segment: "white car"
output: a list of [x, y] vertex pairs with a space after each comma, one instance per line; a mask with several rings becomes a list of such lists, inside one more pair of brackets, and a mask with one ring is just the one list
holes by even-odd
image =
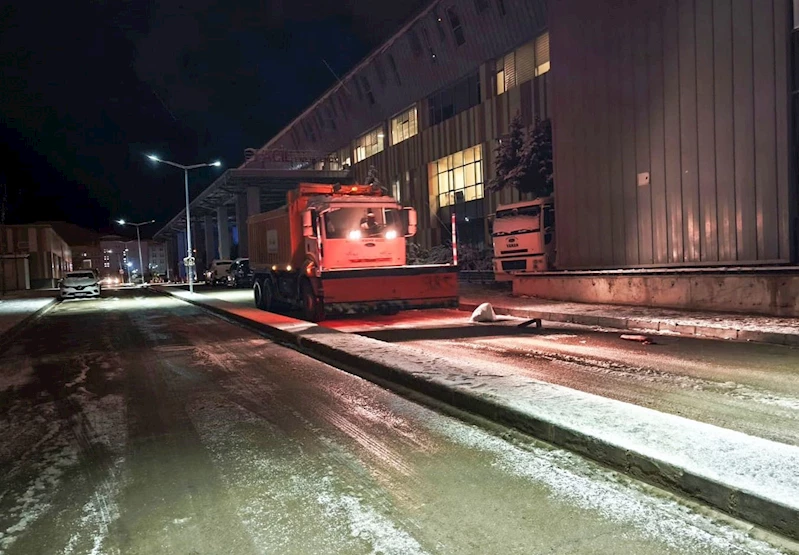
[[59, 298], [61, 299], [91, 297], [99, 297], [101, 292], [101, 286], [97, 274], [89, 269], [82, 271], [74, 271], [66, 273], [65, 277], [61, 280]]
[[207, 284], [211, 285], [226, 284], [227, 282], [228, 271], [233, 261], [231, 260], [213, 260], [210, 265], [209, 269], [205, 273], [205, 279]]

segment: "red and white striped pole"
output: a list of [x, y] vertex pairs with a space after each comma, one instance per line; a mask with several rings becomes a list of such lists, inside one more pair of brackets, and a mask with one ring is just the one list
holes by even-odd
[[457, 236], [456, 229], [456, 215], [453, 211], [451, 218], [452, 241], [453, 261], [453, 265], [456, 266], [458, 265]]

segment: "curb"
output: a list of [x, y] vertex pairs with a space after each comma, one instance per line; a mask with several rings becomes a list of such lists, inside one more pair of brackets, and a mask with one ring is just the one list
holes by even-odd
[[54, 307], [59, 302], [57, 298], [52, 298], [49, 302], [40, 308], [24, 317], [18, 322], [0, 334], [0, 348], [5, 348], [8, 343], [17, 336], [20, 332], [34, 321], [42, 316]]
[[[675, 336], [725, 340], [744, 342], [753, 342], [794, 347], [799, 347], [799, 334], [745, 330], [708, 326], [680, 325], [650, 320], [631, 319], [609, 316], [596, 316], [585, 314], [541, 311], [509, 307], [497, 306], [491, 303], [495, 313], [499, 315], [510, 316], [528, 319], [538, 318], [545, 321], [584, 325], [652, 333], [662, 333]], [[460, 302], [459, 310], [469, 312], [473, 311], [482, 303]]]
[[704, 503], [727, 514], [793, 540], [799, 540], [799, 510], [707, 478], [652, 457], [637, 453], [569, 428], [520, 411], [483, 395], [456, 389], [417, 376], [396, 365], [358, 355], [319, 340], [313, 335], [349, 335], [344, 333], [273, 314], [276, 323], [305, 324], [302, 330], [295, 332], [257, 321], [213, 305], [175, 295], [167, 291], [158, 290], [161, 294], [169, 295], [243, 325], [247, 328], [271, 337], [316, 359], [395, 391], [411, 390], [455, 408], [475, 414], [497, 424], [517, 430], [553, 445], [581, 455], [637, 479]]

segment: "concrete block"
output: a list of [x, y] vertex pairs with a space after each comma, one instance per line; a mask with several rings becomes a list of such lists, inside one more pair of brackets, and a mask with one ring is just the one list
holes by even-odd
[[695, 332], [697, 336], [725, 340], [738, 340], [738, 330], [730, 328], [724, 328], [704, 326], [695, 326]]
[[686, 336], [692, 336], [696, 335], [696, 326], [675, 324], [664, 323], [660, 323], [659, 330], [664, 331], [671, 332]]
[[647, 320], [635, 319], [628, 319], [627, 322], [628, 329], [647, 330], [655, 331], [659, 330], [660, 326], [660, 322]]
[[738, 330], [738, 340], [743, 341], [748, 341], [784, 345], [788, 339], [785, 334], [780, 333], [766, 332], [747, 330]]

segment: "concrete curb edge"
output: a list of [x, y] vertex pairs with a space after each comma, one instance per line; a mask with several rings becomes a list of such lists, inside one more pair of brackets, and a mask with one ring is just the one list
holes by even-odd
[[[292, 332], [251, 320], [218, 307], [176, 295], [164, 290], [157, 290], [236, 322], [273, 338], [282, 344], [291, 346], [314, 358], [366, 379], [373, 377], [380, 380], [380, 385], [393, 384], [421, 394], [458, 409], [476, 414], [490, 421], [516, 430], [580, 455], [640, 480], [704, 503], [727, 514], [788, 538], [792, 541], [799, 541], [799, 511], [775, 502], [689, 472], [659, 460], [636, 453], [560, 425], [526, 414], [489, 397], [454, 389], [409, 373], [398, 367], [365, 358], [323, 343], [310, 336]], [[345, 333], [330, 330], [325, 333]]]
[[[663, 332], [673, 336], [726, 340], [745, 342], [754, 342], [786, 346], [799, 347], [799, 334], [772, 332], [764, 332], [721, 327], [688, 325], [684, 326], [649, 320], [630, 319], [618, 317], [543, 311], [498, 306], [492, 305], [497, 315], [511, 316], [528, 319], [539, 318], [546, 321], [612, 328], [657, 334]], [[471, 302], [462, 302], [458, 305], [460, 310], [470, 312], [475, 310], [480, 304]]]

